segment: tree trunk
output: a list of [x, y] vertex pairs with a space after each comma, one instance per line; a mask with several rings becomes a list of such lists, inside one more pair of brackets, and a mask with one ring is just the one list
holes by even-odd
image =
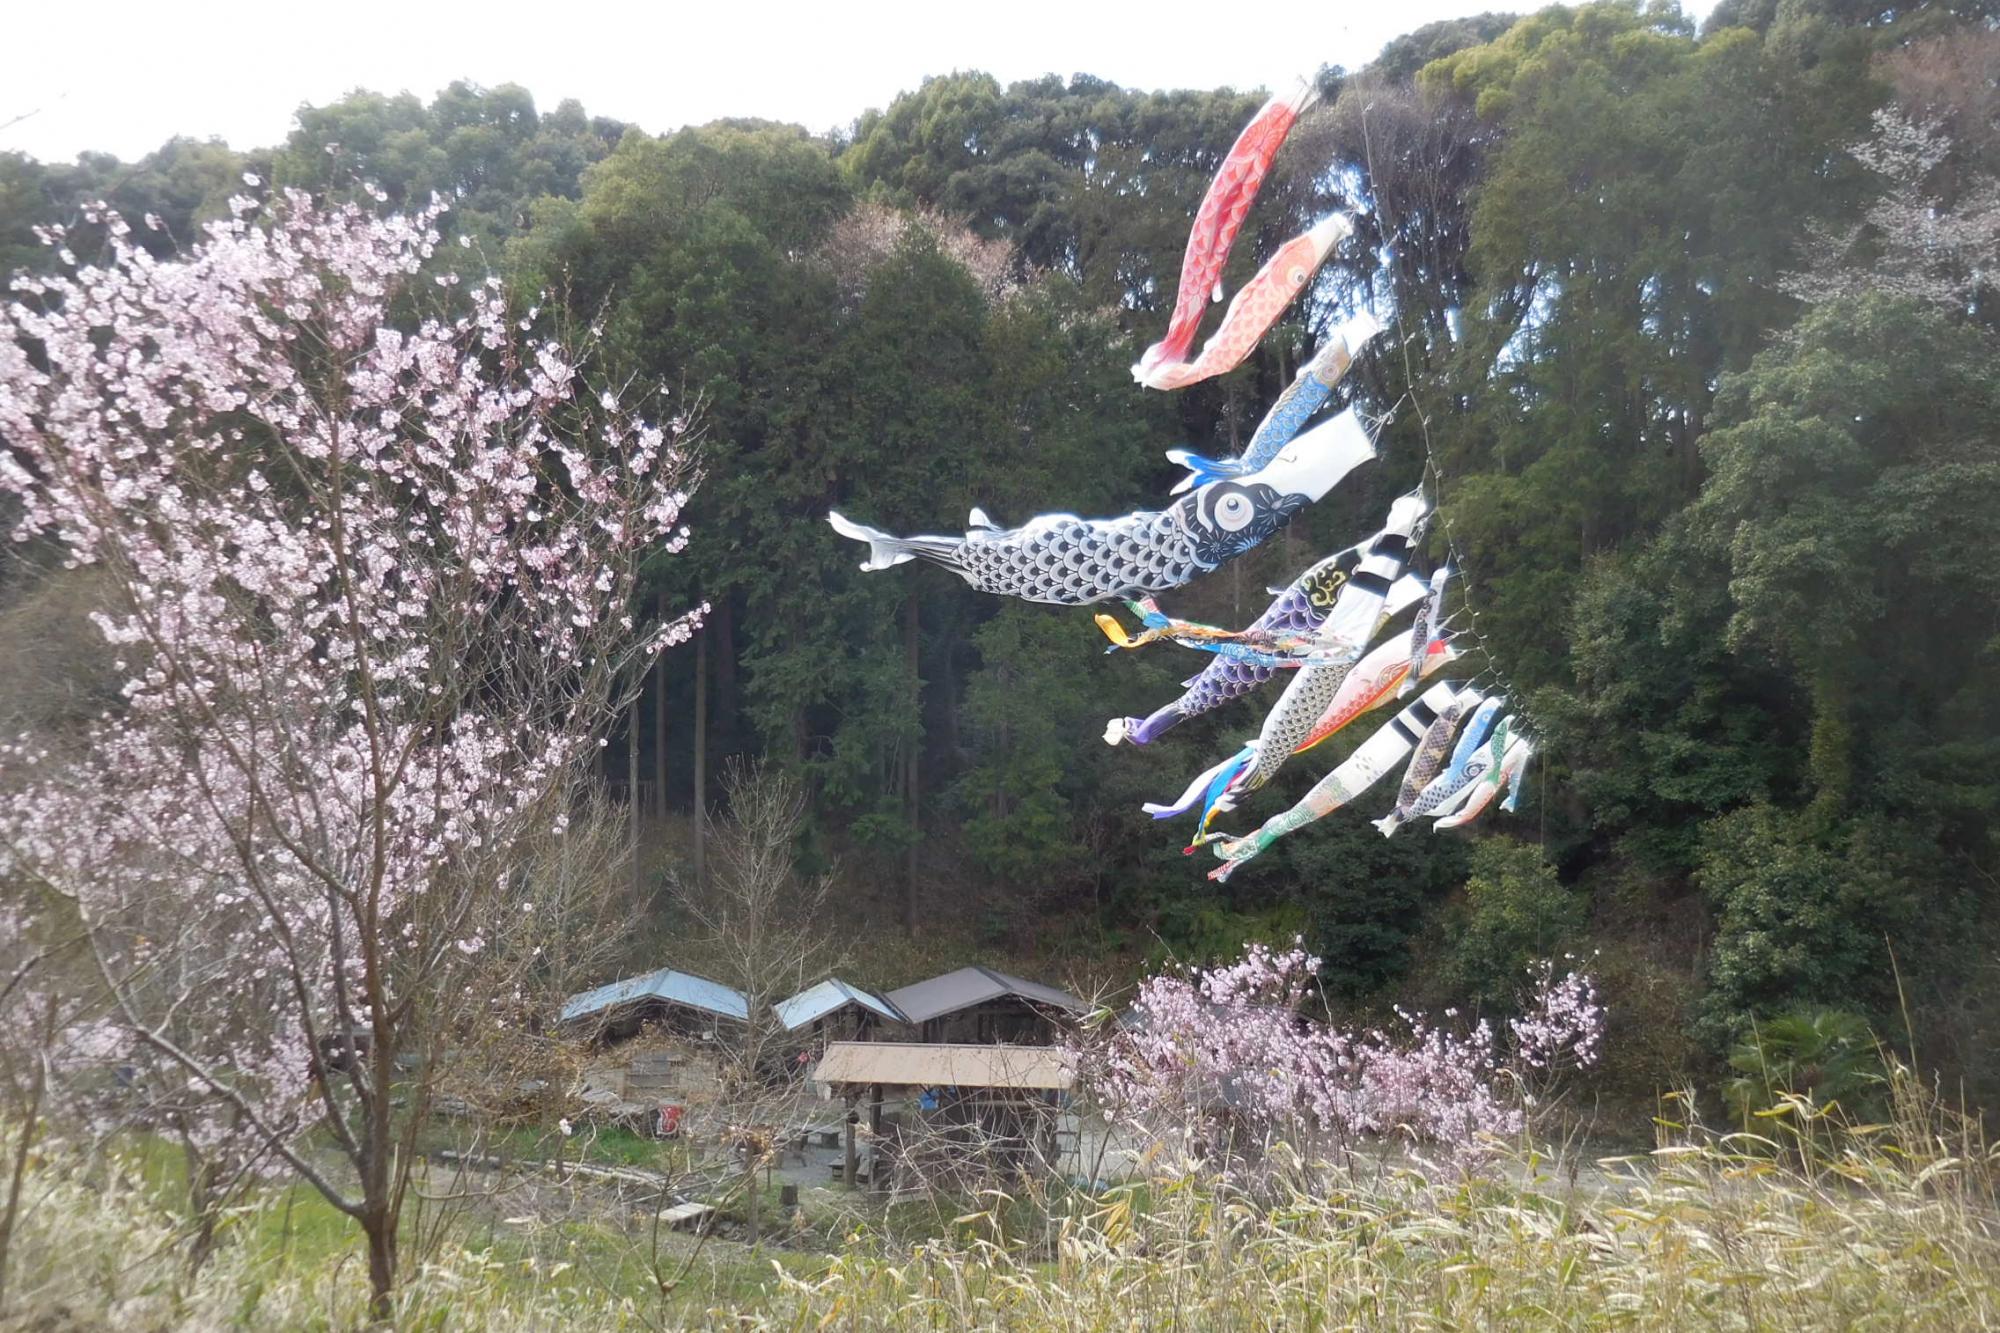
[[737, 650], [735, 645], [733, 597], [727, 594], [714, 601], [715, 654], [714, 671], [714, 711], [721, 741], [726, 747], [725, 754], [736, 753], [737, 723], [739, 712], [739, 691], [737, 673]]
[[668, 808], [667, 785], [668, 778], [667, 745], [669, 736], [667, 656], [663, 653], [656, 662], [653, 674], [653, 808], [657, 817], [665, 818]]
[[184, 1138], [183, 1153], [187, 1174], [188, 1201], [193, 1233], [190, 1240], [188, 1271], [190, 1276], [196, 1275], [215, 1251], [216, 1229], [221, 1200], [217, 1197], [218, 1174], [215, 1164]]
[[708, 633], [705, 628], [697, 633], [696, 643], [693, 756], [693, 873], [697, 886], [705, 883], [705, 848], [707, 817], [706, 787], [707, 764]]
[[361, 1223], [368, 1242], [372, 1320], [386, 1323], [392, 1315], [391, 1294], [396, 1282], [400, 1199], [395, 1168], [397, 1139], [394, 1115], [395, 1056], [400, 1035], [390, 1023], [384, 998], [378, 993], [370, 997], [369, 1080], [363, 1094], [366, 1102], [358, 1165], [362, 1197]]
[[391, 1319], [393, 1311], [392, 1294], [396, 1278], [397, 1254], [396, 1224], [392, 1214], [371, 1210], [361, 1219], [368, 1246], [369, 1277], [371, 1288], [370, 1316], [372, 1320], [385, 1324]]
[[52, 1043], [56, 1026], [58, 998], [53, 993], [47, 999], [37, 1058], [33, 1059], [33, 1072], [25, 1112], [21, 1118], [4, 1210], [0, 1212], [0, 1314], [5, 1310], [6, 1280], [13, 1234], [19, 1214], [19, 1207], [25, 1183], [25, 1174], [46, 1089], [47, 1060], [40, 1056]]
[[1823, 816], [1837, 815], [1844, 807], [1851, 787], [1854, 737], [1851, 716], [1851, 692], [1846, 674], [1838, 665], [1824, 664], [1812, 679], [1812, 722], [1807, 756], [1814, 790], [1811, 807]]
[[628, 856], [632, 890], [635, 906], [643, 892], [640, 852], [640, 823], [642, 812], [638, 739], [642, 715], [643, 694], [635, 694], [628, 714], [626, 733], [626, 775], [628, 791]]
[[919, 772], [923, 741], [922, 696], [920, 673], [920, 611], [915, 595], [906, 600], [904, 628], [906, 663], [911, 694], [911, 711], [916, 725], [903, 769], [903, 786], [905, 817], [909, 832], [909, 841], [906, 853], [903, 925], [906, 936], [915, 933], [917, 909], [920, 824]]
[[947, 638], [941, 655], [943, 717], [945, 729], [943, 738], [945, 751], [951, 762], [957, 762], [962, 758], [956, 659], [953, 643]]

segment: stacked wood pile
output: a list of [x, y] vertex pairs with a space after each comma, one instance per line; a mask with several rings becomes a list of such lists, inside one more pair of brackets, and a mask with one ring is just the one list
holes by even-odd
[[638, 1036], [602, 1053], [582, 1070], [582, 1098], [588, 1114], [599, 1120], [650, 1125], [662, 1105], [706, 1104], [715, 1101], [722, 1091], [722, 1058], [711, 1044], [692, 1040], [650, 1026]]

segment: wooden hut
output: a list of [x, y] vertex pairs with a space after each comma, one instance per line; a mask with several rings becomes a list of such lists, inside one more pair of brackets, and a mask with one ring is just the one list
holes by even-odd
[[906, 1017], [922, 1042], [1048, 1044], [1057, 1041], [1064, 1023], [1089, 1013], [1089, 1005], [1062, 990], [980, 966], [969, 966], [888, 993], [887, 1001]]

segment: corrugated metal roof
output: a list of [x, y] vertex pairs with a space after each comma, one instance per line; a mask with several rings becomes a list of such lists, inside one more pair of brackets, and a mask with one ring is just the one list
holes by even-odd
[[1090, 1006], [1080, 999], [1056, 987], [1016, 977], [990, 969], [981, 968], [1002, 981], [1015, 993], [1042, 1003], [1080, 1013], [1090, 1013]]
[[913, 1023], [919, 1023], [1010, 994], [1046, 1005], [1080, 1013], [1089, 1011], [1083, 1002], [1058, 989], [979, 966], [970, 966], [893, 991], [886, 998]]
[[981, 1044], [932, 1044], [865, 1042], [830, 1042], [813, 1075], [817, 1082], [832, 1084], [881, 1084], [893, 1086], [1067, 1090], [1074, 1084], [1074, 1067], [1066, 1051], [1054, 1047]]
[[567, 1021], [631, 1002], [654, 999], [737, 1021], [748, 1021], [748, 1005], [744, 996], [731, 987], [667, 967], [649, 973], [615, 982], [571, 997], [561, 1010], [560, 1021]]
[[881, 996], [836, 977], [830, 977], [773, 1006], [774, 1015], [788, 1031], [795, 1030], [850, 1005], [857, 1005], [883, 1018], [900, 1024], [908, 1020]]

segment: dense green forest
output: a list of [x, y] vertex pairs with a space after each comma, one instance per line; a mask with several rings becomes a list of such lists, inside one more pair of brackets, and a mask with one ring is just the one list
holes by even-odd
[[[778, 123], [731, 120], [657, 136], [507, 87], [450, 86], [432, 101], [364, 92], [303, 112], [285, 144], [249, 151], [177, 139], [135, 164], [92, 155], [63, 166], [0, 153], [0, 269], [47, 264], [33, 228], [106, 198], [163, 248], [191, 238], [250, 172], [276, 186], [453, 200], [446, 264], [492, 271], [608, 332], [608, 376], [658, 387], [705, 424], [695, 543], [654, 591], [667, 604], [711, 604], [697, 649], [670, 655], [608, 751], [606, 778], [662, 816], [647, 825], [676, 858], [726, 756], [757, 755], [810, 776], [816, 862], [839, 866], [856, 935], [958, 931], [979, 947], [1082, 961], [1229, 953], [1247, 936], [1304, 935], [1346, 1001], [1504, 1002], [1531, 955], [1591, 950], [1614, 1018], [1611, 1079], [1642, 1093], [1708, 1068], [1753, 1019], [1815, 1004], [1855, 1011], [1988, 1101], [2000, 1087], [2000, 859], [1989, 830], [2000, 800], [2000, 447], [2000, 32], [1989, 0], [1862, 7], [1847, 0], [1724, 0], [1699, 32], [1676, 8], [1608, 2], [1438, 23], [1395, 41], [1365, 70], [1321, 69], [1322, 101], [1287, 143], [1230, 266], [1232, 289], [1279, 243], [1334, 207], [1359, 219], [1309, 298], [1240, 370], [1174, 396], [1140, 392], [1126, 369], [1165, 324], [1192, 207], [1258, 91], [1133, 92], [1083, 75], [1003, 85], [977, 72], [934, 78], [831, 139]], [[1482, 668], [1509, 678], [1544, 740], [1529, 800], [1466, 837], [1376, 834], [1362, 810], [1340, 811], [1220, 887], [1141, 811], [1252, 734], [1276, 690], [1186, 725], [1145, 751], [1101, 743], [1105, 719], [1154, 709], [1196, 665], [1163, 649], [1108, 659], [1088, 613], [984, 598], [930, 567], [865, 576], [822, 518], [832, 505], [893, 531], [956, 531], [974, 504], [1002, 520], [1154, 507], [1176, 475], [1163, 451], [1234, 452], [1327, 325], [1364, 303], [1391, 325], [1349, 382], [1385, 427], [1382, 457], [1252, 556], [1164, 601], [1187, 617], [1242, 624], [1296, 571], [1372, 527], [1389, 498], [1429, 478], [1442, 504], [1427, 557], [1459, 556]], [[1297, 798], [1340, 754], [1302, 759], [1233, 819], [1247, 827]], [[8, 655], [43, 625], [15, 606]]]

